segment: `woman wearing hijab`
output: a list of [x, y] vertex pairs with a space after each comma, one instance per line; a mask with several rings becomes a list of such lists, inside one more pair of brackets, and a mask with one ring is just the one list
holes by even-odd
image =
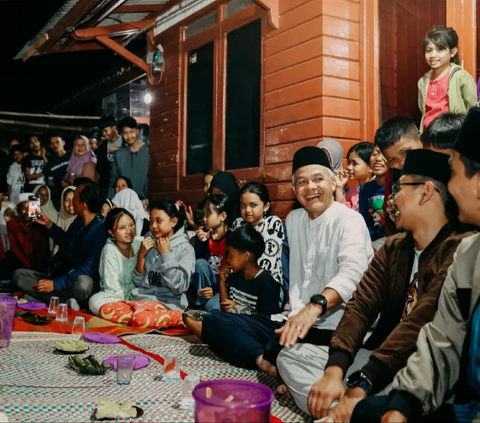
[[139, 198], [137, 193], [133, 190], [129, 188], [125, 188], [117, 193], [112, 200], [113, 203], [116, 207], [125, 209], [133, 215], [135, 221], [136, 229], [136, 236], [144, 236], [149, 230], [150, 218], [148, 214], [144, 209], [142, 201]]
[[89, 141], [87, 137], [82, 135], [77, 137], [74, 144], [74, 148], [70, 160], [65, 176], [62, 182], [64, 188], [70, 185], [73, 185], [75, 178], [84, 177], [91, 179], [92, 181], [96, 181], [96, 164], [97, 160], [94, 153], [91, 149]]
[[51, 197], [51, 193], [50, 188], [44, 185], [39, 185], [34, 189], [33, 193], [40, 198], [40, 204], [41, 210], [52, 222], [56, 222], [58, 218], [58, 213], [53, 204]]
[[[74, 186], [67, 186], [62, 192], [61, 196], [60, 211], [57, 223], [57, 226], [62, 229], [66, 232], [77, 216], [74, 211], [73, 202], [74, 192], [77, 188]], [[57, 245], [54, 247], [53, 254], [55, 255], [58, 251], [59, 247]]]
[[210, 188], [209, 190], [210, 194], [226, 194], [231, 200], [233, 204], [234, 209], [233, 217], [235, 218], [240, 217], [239, 204], [240, 193], [240, 189], [237, 181], [234, 175], [228, 172], [221, 171], [215, 174], [210, 184]]
[[343, 170], [343, 162], [344, 152], [343, 148], [341, 144], [335, 140], [331, 139], [327, 139], [317, 144], [317, 147], [322, 149], [326, 152], [334, 172]]

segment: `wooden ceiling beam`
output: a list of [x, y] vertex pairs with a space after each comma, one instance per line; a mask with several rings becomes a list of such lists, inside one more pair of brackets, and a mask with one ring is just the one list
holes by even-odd
[[103, 35], [96, 37], [96, 40], [108, 48], [109, 48], [125, 59], [141, 69], [145, 72], [147, 72], [149, 68], [148, 64], [137, 56], [129, 51], [121, 45], [107, 36]]
[[145, 28], [154, 23], [154, 19], [149, 19], [142, 21], [118, 24], [102, 27], [81, 29], [75, 30], [72, 34], [73, 38], [77, 40], [88, 40], [102, 36], [111, 37], [123, 36], [130, 35], [139, 31]]
[[165, 8], [165, 4], [140, 4], [138, 5], [124, 5], [119, 7], [116, 11], [116, 13], [137, 13], [162, 12]]

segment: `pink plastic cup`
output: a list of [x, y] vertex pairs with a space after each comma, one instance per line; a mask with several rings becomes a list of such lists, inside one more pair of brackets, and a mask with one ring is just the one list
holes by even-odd
[[[195, 423], [220, 422], [240, 422], [269, 423], [271, 416], [271, 406], [274, 400], [274, 396], [271, 389], [261, 384], [246, 381], [228, 380], [215, 380], [201, 383], [194, 388], [193, 395], [195, 402]], [[211, 394], [210, 398], [207, 398], [209, 392]]]
[[4, 348], [9, 346], [13, 327], [14, 318], [17, 299], [13, 297], [0, 296], [0, 348]]

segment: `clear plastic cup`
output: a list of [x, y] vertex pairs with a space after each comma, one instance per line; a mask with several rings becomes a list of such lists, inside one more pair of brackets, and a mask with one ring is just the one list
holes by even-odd
[[57, 313], [56, 317], [56, 321], [62, 323], [68, 322], [68, 311], [67, 304], [59, 304], [58, 312]]
[[130, 355], [121, 355], [117, 356], [117, 383], [120, 385], [126, 385], [130, 384], [133, 372], [135, 361], [136, 356], [132, 354]]
[[72, 335], [76, 335], [80, 338], [85, 332], [85, 321], [84, 317], [80, 316], [76, 316], [73, 324], [72, 331]]
[[0, 348], [5, 348], [9, 346], [13, 327], [14, 318], [17, 299], [13, 297], [4, 296], [0, 296]]
[[193, 396], [195, 400], [195, 422], [200, 423], [208, 422], [211, 423], [220, 422], [265, 423], [270, 422], [271, 416], [271, 408], [274, 398], [272, 390], [262, 384], [245, 381], [233, 380], [214, 380], [200, 383], [196, 386], [193, 392]]
[[177, 354], [172, 352], [166, 354], [165, 358], [164, 367], [163, 381], [181, 381], [179, 366], [179, 362]]
[[195, 407], [195, 402], [192, 394], [194, 389], [200, 382], [199, 376], [193, 375], [189, 375], [185, 377], [183, 387], [182, 394], [182, 398], [180, 406], [180, 409], [185, 410], [193, 410]]
[[53, 296], [55, 297], [51, 297], [50, 302], [48, 309], [48, 313], [51, 314], [57, 314], [59, 306], [59, 297], [57, 297]]

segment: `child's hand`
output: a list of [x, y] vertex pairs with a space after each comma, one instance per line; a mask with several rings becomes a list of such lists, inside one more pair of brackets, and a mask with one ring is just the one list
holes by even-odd
[[198, 295], [200, 295], [206, 298], [207, 299], [209, 299], [213, 297], [213, 290], [211, 287], [208, 287], [198, 290]]
[[396, 222], [396, 214], [395, 214], [397, 209], [394, 201], [392, 195], [390, 195], [388, 199], [387, 204], [386, 210], [388, 214], [390, 219], [394, 222]]
[[228, 312], [232, 307], [239, 304], [234, 301], [228, 299], [221, 303], [221, 307], [224, 312]]
[[198, 226], [196, 223], [194, 218], [194, 214], [192, 208], [190, 207], [187, 208], [185, 204], [181, 201], [176, 202], [179, 203], [185, 209], [187, 224], [188, 222], [189, 226], [195, 230], [199, 229], [198, 228]]
[[205, 242], [206, 241], [210, 238], [211, 232], [211, 230], [210, 230], [206, 232], [201, 228], [200, 228], [195, 231], [197, 236], [201, 242]]
[[219, 276], [220, 282], [226, 282], [231, 273], [231, 266], [229, 265], [224, 265], [219, 268]]
[[164, 254], [170, 252], [170, 246], [169, 239], [166, 237], [161, 237], [157, 240], [157, 244], [156, 247], [158, 251], [160, 254]]
[[147, 237], [142, 240], [141, 246], [139, 250], [138, 255], [139, 257], [144, 258], [150, 249], [154, 247], [155, 245], [155, 240], [150, 237]]
[[343, 189], [347, 183], [350, 178], [350, 173], [346, 170], [336, 170], [338, 171], [334, 171], [335, 176], [334, 180], [336, 183], [336, 189]]

